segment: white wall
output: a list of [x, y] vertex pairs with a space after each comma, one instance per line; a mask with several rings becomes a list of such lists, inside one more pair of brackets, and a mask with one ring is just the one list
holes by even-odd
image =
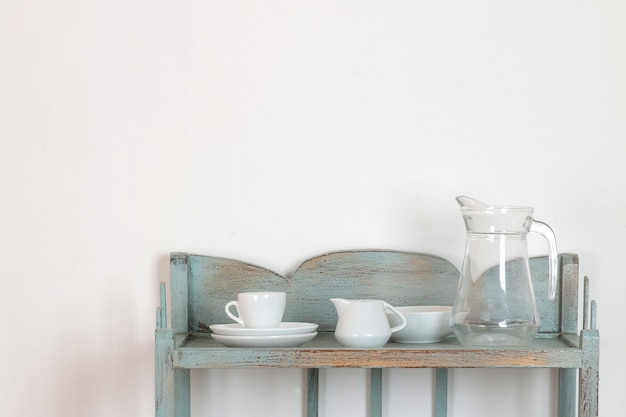
[[[625, 408], [623, 302], [626, 291], [623, 262], [626, 251], [626, 76], [626, 6], [620, 1], [378, 1], [56, 1], [4, 2], [0, 9], [0, 238], [3, 334], [0, 355], [5, 360], [0, 377], [3, 416], [153, 416], [153, 333], [159, 281], [168, 279], [168, 252], [185, 251], [231, 257], [255, 263], [285, 274], [306, 258], [334, 249], [381, 248], [433, 252], [460, 264], [464, 242], [463, 225], [453, 197], [463, 193], [492, 203], [529, 205], [556, 231], [560, 251], [581, 254], [581, 273], [592, 279], [591, 295], [598, 301], [601, 336], [601, 414], [619, 416]], [[245, 415], [294, 416], [302, 398], [300, 370], [193, 372], [195, 414], [224, 417]], [[544, 416], [543, 405], [553, 413], [554, 373], [549, 371], [466, 370], [452, 372], [450, 414], [456, 416]], [[432, 388], [430, 370], [397, 371], [384, 376], [390, 392], [384, 403], [386, 416], [429, 415]], [[365, 370], [334, 371], [323, 373], [322, 416], [364, 415]], [[544, 253], [543, 241], [530, 239], [534, 253]]]

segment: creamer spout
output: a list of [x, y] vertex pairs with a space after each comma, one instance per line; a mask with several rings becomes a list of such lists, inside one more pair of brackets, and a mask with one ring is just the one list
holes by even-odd
[[350, 304], [350, 300], [339, 298], [333, 298], [329, 300], [334, 304], [334, 305], [336, 309], [338, 317], [339, 315], [340, 317]]

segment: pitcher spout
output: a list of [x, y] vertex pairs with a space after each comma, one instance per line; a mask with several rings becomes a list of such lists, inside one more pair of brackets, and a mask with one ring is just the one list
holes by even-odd
[[466, 209], [483, 210], [487, 209], [489, 206], [475, 199], [465, 196], [459, 196], [455, 198], [457, 202], [462, 209]]
[[351, 303], [350, 300], [339, 298], [333, 298], [329, 300], [332, 302], [336, 309], [338, 317], [339, 316], [341, 316]]

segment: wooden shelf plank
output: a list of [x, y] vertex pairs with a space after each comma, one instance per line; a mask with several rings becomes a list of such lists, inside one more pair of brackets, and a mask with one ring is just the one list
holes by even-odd
[[356, 367], [361, 368], [449, 368], [498, 367], [580, 368], [583, 360], [582, 351], [558, 337], [536, 339], [530, 346], [523, 348], [505, 348], [483, 349], [470, 348], [460, 345], [454, 337], [450, 337], [440, 343], [428, 344], [387, 344], [384, 348], [374, 349], [346, 348], [338, 344], [332, 334], [321, 334], [310, 342], [296, 348], [229, 348], [217, 343], [207, 334], [190, 336], [174, 350], [174, 366], [180, 368], [254, 368], [277, 367], [318, 368]]

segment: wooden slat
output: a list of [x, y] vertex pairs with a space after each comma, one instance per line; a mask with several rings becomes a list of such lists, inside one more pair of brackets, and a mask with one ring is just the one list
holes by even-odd
[[[574, 337], [578, 331], [578, 316], [579, 302], [578, 295], [579, 277], [578, 273], [579, 269], [579, 260], [577, 255], [573, 254], [564, 254], [560, 256], [560, 270], [561, 278], [560, 282], [561, 306], [561, 330], [564, 338], [572, 337], [571, 346], [579, 346], [579, 339]], [[577, 398], [577, 388], [578, 370], [570, 368], [559, 369], [558, 414], [559, 417], [575, 417]]]
[[370, 417], [382, 417], [382, 402], [383, 390], [382, 373], [382, 369], [378, 368], [374, 368], [370, 370]]
[[589, 327], [589, 279], [586, 275], [584, 278], [583, 289], [583, 329], [588, 329]]
[[568, 369], [559, 369], [558, 417], [575, 417], [575, 412], [577, 400], [576, 396], [577, 376], [578, 370], [576, 369], [566, 368]]
[[597, 417], [599, 410], [598, 404], [599, 382], [599, 335], [598, 330], [590, 329], [585, 329], [581, 331], [581, 347], [584, 353], [582, 366], [579, 372], [579, 417]]
[[174, 386], [174, 371], [171, 353], [173, 346], [173, 338], [171, 330], [158, 329], [155, 333], [155, 413], [156, 417], [175, 417], [174, 410], [175, 403]]
[[156, 417], [190, 417], [190, 378], [189, 369], [179, 369], [175, 368], [173, 362], [174, 334], [172, 330], [156, 330], [155, 339], [155, 413]]
[[597, 310], [597, 305], [595, 300], [592, 300], [591, 303], [590, 323], [590, 329], [596, 329], [597, 323], [596, 324]]
[[578, 332], [578, 321], [579, 299], [578, 295], [579, 281], [579, 262], [578, 255], [574, 254], [560, 254], [560, 268], [561, 278], [559, 283], [560, 287], [561, 303], [561, 311], [560, 318], [561, 322], [560, 333], [571, 333], [573, 334]]
[[319, 369], [315, 368], [307, 369], [307, 417], [318, 417], [319, 409]]
[[166, 294], [165, 283], [161, 281], [160, 288], [160, 306], [157, 310], [157, 324], [156, 329], [163, 329], [167, 328], [167, 323]]
[[171, 321], [171, 328], [177, 332], [188, 332], [188, 282], [190, 281], [188, 275], [188, 258], [186, 254], [180, 253], [172, 253], [170, 257], [170, 273]]
[[448, 369], [444, 368], [436, 369], [435, 378], [435, 417], [447, 417], [448, 386]]

